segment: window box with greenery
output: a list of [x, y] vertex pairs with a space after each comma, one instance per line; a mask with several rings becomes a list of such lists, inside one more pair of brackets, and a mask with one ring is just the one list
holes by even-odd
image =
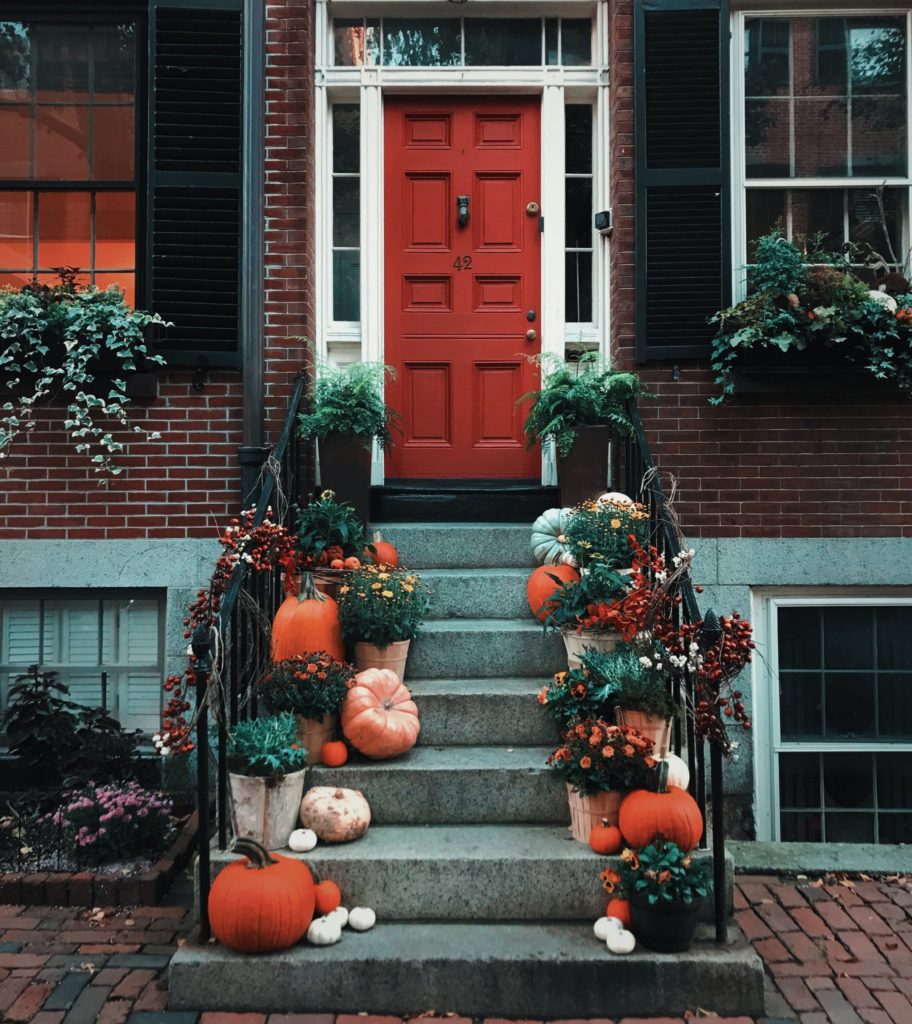
[[36, 406], [61, 398], [67, 403], [63, 425], [77, 453], [87, 456], [98, 474], [117, 475], [123, 470], [115, 461], [126, 445], [111, 432], [112, 423], [153, 440], [160, 436], [128, 421], [129, 377], [164, 365], [165, 359], [149, 350], [149, 331], [169, 326], [160, 316], [131, 308], [116, 285], [103, 291], [93, 287], [77, 287], [73, 272], [62, 272], [59, 286], [28, 285], [19, 290], [0, 290], [0, 392], [10, 396], [0, 411], [0, 458], [4, 458], [16, 437], [33, 429]]
[[857, 261], [865, 257], [852, 246], [839, 255], [826, 254], [812, 241], [806, 250], [774, 231], [758, 239], [755, 262], [750, 269], [751, 293], [734, 307], [720, 311], [711, 319], [718, 329], [713, 341], [712, 364], [721, 393], [709, 400], [718, 406], [735, 393], [739, 372], [781, 368], [787, 372], [820, 375], [834, 369], [849, 371], [853, 388], [878, 380], [912, 395], [912, 296], [907, 278], [879, 259], [880, 287], [873, 290], [860, 274], [865, 273]]
[[558, 473], [563, 505], [569, 506], [599, 495], [608, 484], [609, 442], [614, 438], [630, 436], [633, 428], [625, 408], [627, 400], [646, 394], [636, 374], [611, 370], [593, 353], [586, 353], [573, 365], [550, 353], [534, 358], [543, 372], [542, 389], [526, 394], [520, 401], [531, 399], [533, 403], [524, 426], [529, 443], [553, 441], [557, 449]]
[[393, 369], [380, 363], [354, 363], [341, 367], [323, 363], [319, 369], [319, 374], [306, 412], [299, 417], [299, 435], [306, 440], [317, 440], [319, 444], [321, 484], [334, 492], [339, 501], [351, 503], [360, 521], [368, 523], [370, 516], [370, 482], [372, 447], [375, 439], [382, 449], [392, 444], [391, 426], [397, 415], [383, 401], [384, 382], [394, 375]]

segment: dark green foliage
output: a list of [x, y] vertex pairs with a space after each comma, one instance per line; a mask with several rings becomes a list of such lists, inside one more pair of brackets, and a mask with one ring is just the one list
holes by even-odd
[[693, 860], [691, 854], [685, 854], [675, 843], [658, 840], [630, 856], [633, 851], [624, 851], [620, 874], [620, 889], [629, 898], [633, 893], [645, 895], [651, 905], [662, 901], [676, 901], [690, 903], [711, 893], [712, 885], [705, 863]]
[[582, 668], [588, 671], [591, 685], [597, 688], [609, 709], [617, 706], [624, 710], [639, 711], [661, 717], [674, 717], [677, 713], [677, 707], [668, 688], [667, 665], [661, 669], [644, 666], [637, 653], [626, 647], [612, 652], [588, 651], [581, 658]]
[[273, 717], [262, 717], [240, 722], [228, 733], [228, 758], [231, 771], [248, 776], [277, 777], [299, 770], [306, 765], [307, 751], [298, 740], [296, 722], [292, 713], [283, 713]]
[[327, 364], [321, 365], [320, 370], [307, 412], [299, 416], [299, 435], [306, 439], [321, 439], [332, 433], [362, 437], [368, 446], [375, 437], [382, 448], [392, 444], [391, 426], [398, 414], [386, 406], [383, 400], [383, 390], [386, 379], [394, 376], [394, 368], [378, 363], [353, 363], [340, 368]]
[[360, 558], [367, 543], [364, 527], [350, 503], [336, 501], [333, 490], [324, 490], [320, 495], [298, 511], [296, 530], [298, 548], [304, 556], [318, 560], [328, 546], [338, 545], [342, 548], [345, 557], [356, 556]]
[[646, 394], [636, 374], [611, 370], [605, 367], [594, 354], [584, 354], [576, 364], [570, 366], [557, 356], [547, 355], [537, 358], [545, 374], [541, 390], [529, 392], [519, 402], [534, 399], [524, 427], [530, 446], [539, 440], [553, 439], [561, 455], [567, 455], [574, 443], [579, 426], [606, 425], [619, 437], [629, 436], [633, 428], [625, 409], [626, 400]]
[[269, 672], [261, 681], [258, 688], [260, 697], [272, 713], [289, 712], [320, 721], [328, 714], [333, 715], [339, 712], [356, 670], [349, 663], [337, 661], [325, 652], [314, 652], [274, 664]]
[[630, 579], [616, 572], [606, 563], [597, 563], [592, 566], [591, 570], [577, 581], [566, 584], [558, 577], [549, 574], [555, 583], [555, 592], [538, 611], [551, 607], [545, 621], [545, 627], [576, 627], [582, 618], [591, 613], [590, 606], [609, 603], [625, 596]]

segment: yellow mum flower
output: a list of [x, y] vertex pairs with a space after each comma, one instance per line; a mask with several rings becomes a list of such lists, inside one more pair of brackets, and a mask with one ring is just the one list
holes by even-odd
[[386, 598], [391, 598], [393, 597], [393, 593], [391, 591], [387, 590], [383, 590], [382, 592], [382, 596]]
[[402, 589], [407, 592], [413, 592], [414, 588], [414, 587], [408, 584], [402, 584]]
[[344, 585], [340, 587], [340, 593], [347, 593], [350, 591], [350, 587], [346, 585]]
[[382, 585], [381, 583], [377, 582], [370, 585], [372, 590], [377, 590], [381, 589]]
[[611, 528], [618, 529], [621, 525], [621, 521], [616, 518], [611, 520]]

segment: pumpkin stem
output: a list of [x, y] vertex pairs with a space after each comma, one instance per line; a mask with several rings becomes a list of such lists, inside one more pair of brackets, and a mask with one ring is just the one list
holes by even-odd
[[602, 817], [601, 822], [602, 827], [606, 827], [606, 829], [609, 825], [609, 821], [607, 818], [603, 818]]
[[301, 589], [298, 595], [298, 600], [300, 604], [307, 600], [311, 600], [324, 601], [328, 598], [316, 589], [312, 573], [305, 571], [302, 575], [302, 580]]
[[231, 851], [247, 856], [250, 862], [249, 867], [257, 869], [262, 869], [279, 862], [257, 841], [248, 837], [238, 837], [232, 842]]
[[383, 541], [383, 537], [381, 531], [374, 531], [373, 536], [373, 543], [379, 543]]
[[658, 763], [657, 792], [661, 794], [668, 794], [668, 779], [669, 767], [668, 762], [663, 759]]

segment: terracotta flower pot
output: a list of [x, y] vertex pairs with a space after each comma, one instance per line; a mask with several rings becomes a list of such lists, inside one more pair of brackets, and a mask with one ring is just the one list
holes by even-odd
[[570, 829], [573, 839], [588, 844], [592, 829], [605, 821], [610, 825], [618, 826], [620, 806], [624, 796], [623, 791], [611, 790], [589, 795], [576, 791], [568, 782], [567, 789], [571, 818]]
[[652, 741], [654, 745], [653, 754], [656, 758], [663, 758], [670, 752], [673, 719], [657, 716], [641, 711], [626, 709], [617, 709], [617, 724], [634, 728], [644, 736]]
[[575, 442], [567, 456], [557, 456], [561, 501], [564, 507], [575, 505], [588, 498], [593, 498], [606, 491], [609, 472], [609, 456], [611, 436], [611, 428], [604, 425], [577, 427]]
[[252, 777], [229, 772], [229, 784], [232, 802], [235, 833], [239, 836], [256, 839], [269, 851], [286, 847], [288, 838], [297, 823], [306, 772], [305, 768], [277, 778]]
[[338, 715], [324, 715], [322, 722], [295, 713], [297, 728], [297, 737], [308, 751], [307, 764], [322, 764], [321, 752], [323, 744], [331, 740], [335, 731], [338, 720]]
[[567, 654], [569, 669], [579, 668], [581, 662], [581, 658], [587, 647], [594, 648], [605, 654], [615, 650], [622, 641], [622, 634], [612, 631], [590, 631], [584, 630], [580, 633], [573, 629], [564, 629], [562, 634]]
[[678, 901], [659, 900], [654, 904], [649, 904], [647, 896], [641, 893], [632, 893], [630, 899], [632, 929], [638, 941], [651, 950], [662, 952], [682, 952], [690, 948], [696, 928], [703, 898], [698, 898], [689, 904]]
[[380, 647], [374, 644], [358, 640], [355, 644], [355, 664], [359, 671], [371, 668], [389, 669], [395, 672], [401, 682], [405, 677], [405, 669], [411, 640], [393, 641], [385, 647]]

